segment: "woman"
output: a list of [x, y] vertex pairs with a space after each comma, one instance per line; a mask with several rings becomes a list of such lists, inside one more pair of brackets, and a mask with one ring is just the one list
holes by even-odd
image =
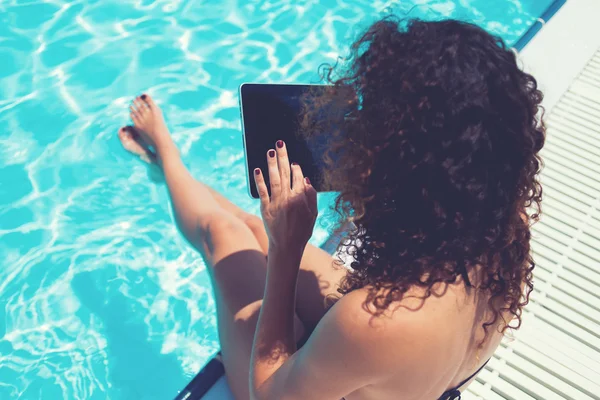
[[[383, 20], [376, 23], [352, 46], [352, 56], [344, 69], [329, 68], [330, 92], [308, 101], [303, 125], [308, 137], [316, 138], [328, 131], [327, 182], [334, 182], [338, 194], [337, 209], [355, 224], [346, 241], [353, 270], [336, 269], [331, 256], [308, 244], [317, 212], [315, 190], [297, 165], [290, 165], [285, 144], [279, 140], [267, 154], [268, 171], [255, 170], [264, 223], [241, 210], [209, 188], [193, 179], [184, 166], [156, 104], [149, 95], [136, 98], [130, 112], [135, 126], [120, 129], [119, 135], [126, 148], [157, 162], [165, 175], [179, 228], [207, 261], [215, 290], [220, 338], [226, 375], [236, 399], [408, 399], [412, 400], [455, 399], [492, 355], [512, 321], [517, 328], [532, 285], [529, 223], [538, 217], [542, 189], [537, 180], [544, 137], [543, 124], [536, 118], [542, 97], [534, 78], [518, 69], [514, 54], [499, 40], [476, 26], [451, 20], [433, 22]], [[342, 294], [332, 307], [326, 310], [326, 299]], [[271, 178], [271, 196], [263, 182], [266, 172]], [[319, 122], [324, 109], [330, 113], [327, 123]], [[304, 336], [309, 338], [299, 350], [295, 345]]]

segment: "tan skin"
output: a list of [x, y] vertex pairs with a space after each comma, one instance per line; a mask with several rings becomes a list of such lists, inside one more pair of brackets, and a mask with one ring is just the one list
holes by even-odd
[[[394, 304], [383, 316], [375, 317], [364, 306], [367, 288], [343, 296], [327, 311], [325, 298], [335, 293], [345, 270], [334, 267], [332, 256], [307, 243], [316, 217], [316, 195], [311, 185], [303, 179], [300, 166], [290, 166], [285, 145], [279, 147], [274, 144], [275, 157], [267, 157], [270, 169], [256, 175], [261, 198], [261, 209], [265, 222], [245, 212], [205, 185], [195, 180], [185, 167], [163, 119], [160, 109], [149, 95], [134, 99], [130, 114], [136, 128], [119, 129], [119, 138], [125, 148], [159, 167], [163, 172], [179, 229], [187, 239], [203, 256], [209, 268], [217, 306], [219, 335], [227, 378], [236, 399], [333, 399], [361, 400], [378, 399], [433, 400], [473, 373], [493, 354], [503, 335], [493, 328], [481, 347], [484, 334], [482, 323], [492, 314], [487, 305], [488, 295], [474, 288], [468, 288], [460, 278], [454, 284], [434, 286], [433, 295], [422, 301], [422, 289], [415, 288], [402, 300]], [[263, 173], [269, 173], [271, 181], [279, 182], [271, 196], [266, 195]], [[481, 278], [476, 267], [468, 273], [475, 288]], [[295, 344], [305, 334], [311, 336], [299, 350]], [[294, 179], [292, 186], [282, 184], [291, 173]]]

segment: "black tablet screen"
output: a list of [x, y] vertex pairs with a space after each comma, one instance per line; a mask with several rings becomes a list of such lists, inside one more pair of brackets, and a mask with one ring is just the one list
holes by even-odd
[[317, 191], [321, 190], [321, 173], [323, 165], [322, 156], [324, 149], [314, 145], [309, 146], [305, 139], [299, 133], [299, 122], [302, 105], [302, 96], [309, 90], [316, 90], [325, 89], [325, 86], [276, 84], [243, 84], [240, 89], [240, 95], [248, 178], [251, 196], [258, 199], [258, 195], [254, 181], [253, 172], [255, 168], [261, 168], [269, 185], [268, 179], [266, 155], [269, 149], [275, 149], [277, 139], [285, 141], [288, 151], [290, 162], [297, 162], [302, 168], [304, 175], [308, 177]]

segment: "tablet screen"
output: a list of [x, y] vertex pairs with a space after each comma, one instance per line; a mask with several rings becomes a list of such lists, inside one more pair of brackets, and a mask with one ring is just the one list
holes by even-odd
[[322, 157], [324, 149], [319, 149], [317, 145], [309, 145], [299, 133], [300, 113], [302, 109], [302, 97], [308, 90], [312, 91], [327, 87], [323, 85], [269, 84], [243, 84], [240, 88], [240, 95], [242, 118], [249, 188], [252, 197], [259, 198], [254, 181], [253, 172], [256, 167], [262, 169], [269, 188], [266, 156], [268, 149], [275, 149], [277, 139], [285, 141], [288, 151], [290, 162], [297, 162], [302, 168], [304, 175], [308, 177], [317, 191], [321, 190], [321, 173], [323, 166]]

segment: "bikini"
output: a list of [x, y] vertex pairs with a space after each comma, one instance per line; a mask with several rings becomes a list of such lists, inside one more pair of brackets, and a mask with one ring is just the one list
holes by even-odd
[[[438, 400], [461, 400], [461, 393], [459, 389], [473, 378], [486, 366], [489, 361], [489, 358], [481, 367], [470, 376], [464, 380], [454, 388], [446, 391], [440, 396]], [[462, 269], [461, 274], [467, 286], [470, 287], [472, 286], [467, 273], [466, 269]], [[341, 400], [345, 400], [343, 397]]]
[[461, 393], [459, 389], [477, 375], [486, 365], [490, 361], [488, 360], [474, 373], [470, 376], [464, 380], [454, 388], [444, 392], [438, 400], [461, 400]]
[[[461, 400], [461, 393], [459, 389], [473, 378], [486, 366], [489, 361], [489, 358], [479, 369], [470, 376], [464, 380], [453, 389], [448, 390], [441, 395], [438, 400]], [[461, 274], [465, 282], [468, 287], [472, 287], [467, 271], [464, 267], [461, 271]]]

